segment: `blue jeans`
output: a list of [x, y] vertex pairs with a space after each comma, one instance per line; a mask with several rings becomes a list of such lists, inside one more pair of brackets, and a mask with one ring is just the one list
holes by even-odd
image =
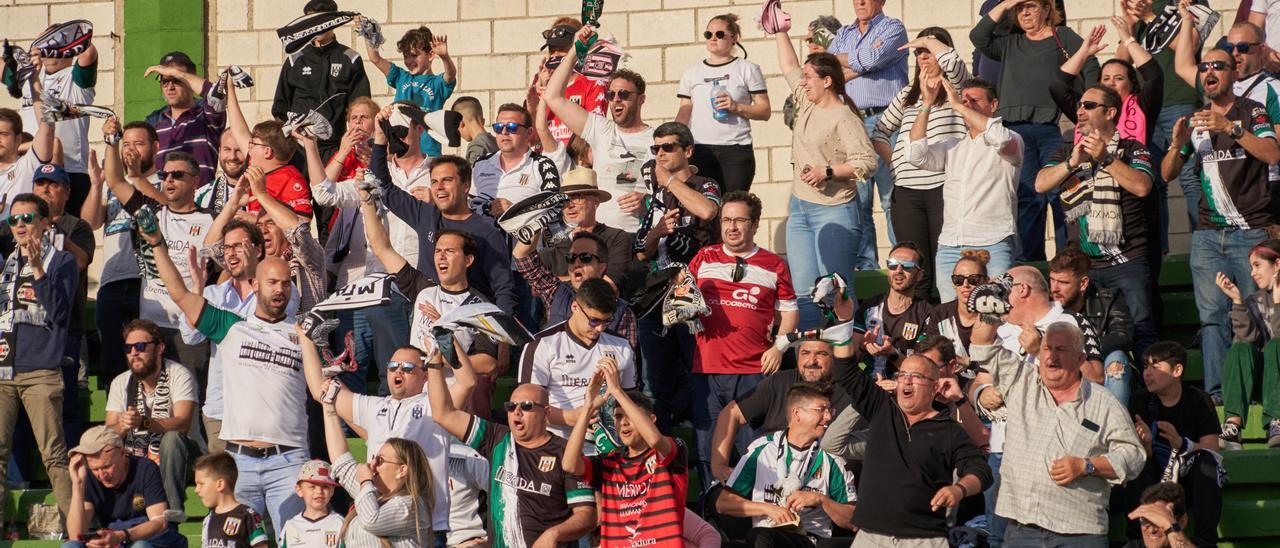
[[[763, 374], [692, 374], [693, 400], [693, 424], [695, 433], [696, 461], [704, 491], [711, 485], [712, 479], [710, 465], [711, 443], [717, 418], [725, 406], [752, 391], [763, 379]], [[745, 455], [748, 446], [754, 438], [753, 428], [746, 427], [738, 430], [735, 437], [734, 446], [739, 454]]]
[[[393, 291], [390, 302], [383, 305], [362, 309], [354, 317], [357, 343], [357, 360], [361, 363], [368, 363], [367, 353], [369, 348], [368, 343], [372, 342], [372, 363], [378, 368], [380, 381], [378, 396], [386, 396], [389, 392], [387, 378], [386, 365], [397, 348], [408, 343], [412, 303]], [[366, 354], [362, 357], [359, 352], [363, 340]]]
[[[1166, 184], [1155, 184], [1156, 188], [1164, 193], [1162, 204], [1162, 249], [1168, 250], [1168, 231], [1169, 215], [1167, 199], [1168, 185], [1161, 178], [1159, 167], [1170, 145], [1172, 128], [1178, 118], [1189, 115], [1196, 109], [1191, 105], [1166, 105], [1162, 109], [1156, 123], [1156, 127], [1152, 136], [1150, 149], [1157, 182]], [[1202, 192], [1199, 179], [1195, 172], [1195, 160], [1186, 161], [1178, 178], [1178, 182], [1182, 189], [1188, 214], [1189, 227], [1193, 230], [1197, 227], [1198, 207]]]
[[1060, 534], [1038, 527], [1028, 526], [1012, 521], [1007, 528], [1003, 545], [1007, 548], [1105, 548], [1109, 545], [1107, 535], [1101, 534]]
[[1266, 229], [1197, 229], [1192, 236], [1190, 262], [1195, 299], [1200, 319], [1200, 337], [1204, 368], [1204, 385], [1207, 393], [1221, 396], [1222, 365], [1232, 337], [1229, 317], [1230, 301], [1216, 285], [1215, 278], [1219, 271], [1234, 281], [1243, 298], [1258, 290], [1250, 274], [1248, 254], [1252, 247], [1267, 238]]
[[787, 261], [798, 300], [800, 315], [800, 329], [817, 328], [821, 321], [821, 313], [811, 299], [815, 279], [837, 271], [850, 280], [858, 260], [857, 254], [858, 244], [866, 226], [871, 224], [862, 219], [857, 201], [834, 205], [814, 204], [793, 196], [790, 203], [786, 232]]
[[1045, 260], [1046, 209], [1050, 210], [1054, 220], [1055, 240], [1059, 249], [1066, 247], [1065, 223], [1057, 190], [1042, 194], [1035, 191], [1035, 181], [1038, 171], [1045, 165], [1052, 154], [1064, 145], [1060, 128], [1055, 124], [1019, 123], [1006, 124], [1023, 139], [1024, 145], [1024, 156], [1017, 189], [1018, 208], [1017, 213], [1020, 249], [1018, 262], [1028, 262]]
[[989, 532], [988, 540], [991, 548], [1000, 548], [1009, 522], [1007, 518], [999, 516], [995, 513], [998, 492], [1001, 482], [1000, 470], [1003, 458], [1003, 453], [992, 453], [988, 454], [988, 462], [993, 478], [993, 482], [984, 493], [985, 511], [988, 520]]
[[274, 538], [280, 538], [284, 523], [304, 510], [304, 504], [295, 491], [298, 472], [309, 458], [307, 449], [295, 449], [279, 455], [259, 458], [232, 453], [238, 469], [238, 479], [235, 488], [235, 496], [238, 501], [251, 507], [261, 515], [269, 516], [274, 530]]
[[659, 314], [655, 313], [637, 320], [638, 340], [643, 360], [642, 371], [646, 388], [652, 398], [657, 427], [669, 436], [672, 432], [671, 427], [689, 416], [691, 403], [690, 373], [693, 362], [693, 352], [697, 341], [684, 324], [673, 326], [662, 336], [663, 325]]
[[941, 302], [946, 303], [956, 299], [956, 292], [950, 278], [963, 250], [985, 250], [991, 255], [987, 267], [988, 275], [993, 278], [1001, 275], [1013, 266], [1013, 261], [1015, 253], [1014, 236], [1009, 236], [999, 242], [984, 246], [948, 246], [939, 244], [937, 255], [935, 259], [935, 279]]
[[1134, 324], [1133, 344], [1131, 350], [1134, 357], [1140, 359], [1147, 348], [1158, 340], [1154, 317], [1150, 280], [1150, 270], [1146, 256], [1122, 264], [1099, 268], [1092, 268], [1089, 272], [1090, 282], [1101, 287], [1119, 290], [1130, 313]]
[[[1128, 354], [1123, 350], [1118, 349], [1111, 352], [1103, 359], [1104, 375], [1104, 386], [1127, 409], [1131, 391], [1131, 383], [1134, 367]], [[1113, 372], [1110, 366], [1115, 362], [1121, 365]]]
[[[876, 191], [880, 196], [881, 206], [885, 216], [885, 224], [890, 245], [897, 244], [891, 220], [891, 200], [894, 184], [890, 166], [877, 158], [877, 169], [869, 180], [859, 181], [857, 185], [857, 199], [862, 220], [867, 224], [867, 229], [863, 231], [858, 249], [857, 269], [879, 269], [877, 245], [878, 241], [872, 213]], [[865, 118], [865, 125], [868, 135], [872, 133], [883, 113]], [[890, 146], [892, 147], [897, 137], [897, 132], [890, 136]]]

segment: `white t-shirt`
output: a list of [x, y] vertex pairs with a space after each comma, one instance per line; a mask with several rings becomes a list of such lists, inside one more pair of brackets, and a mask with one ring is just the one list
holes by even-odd
[[[104, 234], [103, 246], [106, 258], [100, 277], [99, 286], [116, 281], [140, 278], [138, 260], [134, 251], [131, 229], [133, 225], [133, 218], [116, 196], [104, 184], [103, 189], [102, 202], [107, 208], [103, 230]], [[157, 175], [154, 173], [147, 178], [148, 182], [158, 189], [161, 183]]]
[[[188, 213], [176, 213], [166, 206], [156, 213], [157, 219], [165, 238], [169, 256], [184, 280], [190, 280], [192, 265], [190, 259], [190, 249], [200, 250], [213, 220], [209, 213], [198, 209]], [[153, 251], [149, 245], [143, 252], [147, 271], [141, 292], [140, 317], [154, 322], [161, 328], [178, 329], [183, 318], [181, 309], [172, 299], [155, 269]]]
[[641, 178], [641, 166], [652, 157], [649, 147], [653, 144], [654, 127], [647, 127], [641, 131], [629, 133], [619, 131], [617, 126], [610, 118], [589, 112], [582, 137], [591, 146], [598, 187], [611, 193], [613, 199], [600, 205], [597, 211], [597, 219], [599, 223], [633, 233], [639, 229], [643, 207], [634, 215], [621, 211], [617, 204], [618, 197], [631, 192], [648, 193], [647, 185]]
[[[64, 168], [68, 173], [87, 173], [88, 154], [89, 150], [88, 142], [89, 116], [75, 119], [60, 121], [55, 124], [55, 136], [62, 144]], [[69, 67], [52, 74], [45, 73], [41, 68], [44, 89], [52, 95], [72, 104], [92, 104], [96, 94], [94, 88], [84, 88], [75, 82], [75, 76], [83, 76], [87, 72], [93, 73], [96, 80], [97, 64], [90, 67], [79, 67], [74, 61]], [[35, 113], [29, 87], [24, 86], [21, 113], [24, 128], [37, 128], [37, 113]]]
[[1267, 45], [1273, 49], [1280, 49], [1280, 0], [1253, 0], [1251, 7], [1251, 12], [1265, 14], [1265, 41]]
[[[564, 410], [582, 406], [587, 387], [600, 360], [606, 357], [613, 357], [618, 365], [619, 377], [624, 389], [633, 389], [637, 383], [633, 352], [627, 339], [608, 333], [601, 333], [599, 339], [589, 346], [572, 334], [566, 321], [542, 331], [525, 347], [519, 374], [520, 383], [533, 383], [547, 388], [550, 405]], [[561, 437], [568, 438], [571, 427], [564, 425], [548, 425], [548, 430]]]
[[488, 484], [490, 476], [490, 463], [474, 449], [451, 437], [448, 461], [448, 480], [450, 499], [449, 531], [446, 544], [452, 546], [474, 538], [483, 537], [487, 535], [483, 519], [479, 511], [479, 502], [488, 490]]
[[8, 217], [10, 204], [13, 198], [19, 194], [33, 192], [33, 180], [36, 169], [41, 165], [34, 152], [30, 151], [20, 156], [11, 166], [0, 171], [0, 196], [4, 203], [1, 217]]
[[692, 110], [689, 126], [696, 143], [715, 145], [748, 145], [752, 143], [750, 121], [731, 112], [724, 121], [716, 121], [712, 104], [712, 91], [717, 82], [736, 104], [750, 105], [752, 93], [767, 93], [765, 79], [759, 66], [745, 59], [735, 58], [726, 64], [713, 65], [704, 60], [689, 66], [683, 74], [677, 90], [678, 97], [692, 100]]
[[449, 524], [448, 459], [449, 434], [431, 418], [431, 410], [426, 392], [400, 400], [389, 397], [380, 398], [358, 394], [352, 394], [352, 416], [354, 424], [367, 432], [367, 454], [370, 459], [377, 454], [383, 444], [390, 438], [396, 437], [411, 440], [421, 446], [427, 458], [432, 475], [433, 494], [435, 503], [432, 514], [432, 527], [436, 530], [445, 530]]
[[[192, 373], [187, 367], [172, 360], [163, 360], [168, 377], [168, 399], [172, 410], [172, 404], [183, 401], [198, 402], [198, 386]], [[131, 373], [125, 372], [115, 377], [110, 384], [106, 406], [108, 412], [124, 413], [127, 409], [129, 400], [128, 389]], [[194, 440], [200, 438], [200, 431], [196, 417], [198, 413], [194, 410], [187, 436]], [[143, 401], [146, 409], [152, 409], [155, 405], [159, 390], [151, 393], [143, 392]]]
[[[421, 311], [422, 305], [428, 303], [438, 311], [442, 316], [463, 305], [487, 302], [479, 293], [471, 289], [458, 293], [452, 293], [439, 286], [432, 286], [420, 291], [415, 299], [412, 314], [409, 343], [429, 354], [435, 350], [434, 340], [427, 337], [435, 321]], [[473, 328], [455, 329], [454, 336], [462, 348], [470, 353], [477, 338], [477, 332]]]
[[331, 511], [328, 515], [318, 520], [313, 521], [300, 514], [286, 521], [281, 535], [280, 548], [333, 548], [338, 546], [339, 537], [344, 521], [344, 517], [336, 512]]

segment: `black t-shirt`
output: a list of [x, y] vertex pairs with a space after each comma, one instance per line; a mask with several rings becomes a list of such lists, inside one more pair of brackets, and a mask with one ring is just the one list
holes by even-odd
[[925, 335], [938, 335], [943, 336], [952, 341], [957, 342], [967, 351], [970, 343], [973, 326], [965, 326], [960, 319], [957, 302], [953, 300], [933, 307], [925, 320]]
[[[636, 251], [642, 250], [644, 240], [647, 234], [666, 212], [673, 209], [680, 211], [677, 227], [672, 234], [666, 236], [664, 242], [668, 258], [673, 262], [688, 263], [701, 248], [719, 242], [719, 230], [715, 220], [708, 221], [697, 218], [683, 206], [675, 195], [657, 184], [655, 160], [650, 160], [642, 166], [642, 174], [652, 195], [647, 204], [647, 211], [636, 234]], [[712, 179], [695, 175], [689, 178], [684, 184], [703, 195], [719, 206], [721, 199], [720, 185]]]
[[[1204, 195], [1200, 201], [1197, 227], [1202, 228], [1233, 228], [1251, 229], [1265, 227], [1273, 222], [1269, 206], [1270, 198], [1268, 164], [1250, 154], [1235, 140], [1226, 134], [1193, 131], [1190, 140], [1179, 152], [1185, 156], [1195, 155], [1199, 160], [1197, 172]], [[1242, 125], [1244, 130], [1262, 138], [1276, 138], [1264, 105], [1243, 97], [1237, 97], [1232, 106], [1225, 114], [1228, 120]]]
[[[1118, 191], [1118, 203], [1121, 216], [1121, 242], [1112, 244], [1095, 242], [1090, 238], [1087, 219], [1094, 202], [1116, 204], [1116, 196], [1095, 196], [1094, 182], [1097, 176], [1106, 174], [1092, 164], [1085, 163], [1076, 176], [1068, 177], [1059, 197], [1068, 226], [1067, 231], [1069, 241], [1083, 250], [1093, 261], [1093, 267], [1105, 267], [1147, 256], [1146, 218], [1143, 199], [1126, 190], [1117, 182], [1113, 183]], [[1123, 163], [1153, 178], [1150, 152], [1140, 142], [1129, 139], [1119, 139], [1116, 149], [1118, 156], [1114, 161]], [[1051, 155], [1045, 167], [1050, 167], [1066, 161], [1070, 155], [1074, 144], [1068, 143]]]
[[92, 473], [87, 474], [85, 485], [85, 501], [91, 503], [94, 509], [93, 517], [99, 525], [120, 530], [120, 525], [128, 523], [130, 527], [147, 520], [146, 508], [154, 504], [167, 502], [158, 466], [146, 458], [128, 456], [128, 472], [123, 482], [115, 488], [105, 488]]
[[1215, 408], [1207, 394], [1198, 388], [1184, 383], [1182, 396], [1173, 407], [1165, 407], [1158, 397], [1147, 392], [1134, 395], [1129, 404], [1130, 413], [1139, 416], [1152, 431], [1153, 449], [1153, 460], [1158, 460], [1157, 465], [1162, 468], [1169, 455], [1170, 447], [1154, 426], [1153, 419], [1171, 424], [1183, 438], [1188, 438], [1194, 443], [1204, 436], [1221, 434], [1221, 429]]
[[[792, 385], [803, 381], [797, 368], [778, 372], [765, 379], [750, 391], [736, 400], [738, 407], [751, 427], [763, 433], [786, 429], [788, 418], [785, 402], [788, 391]], [[831, 382], [831, 402], [832, 416], [838, 415], [849, 403], [849, 396], [842, 386]], [[831, 371], [846, 367], [856, 367], [854, 358], [835, 358]]]
[[203, 522], [203, 547], [208, 548], [247, 548], [268, 542], [262, 518], [253, 508], [241, 504], [226, 513], [220, 513], [211, 510]]
[[901, 314], [892, 314], [886, 302], [888, 293], [878, 295], [859, 301], [857, 309], [859, 313], [855, 315], [856, 324], [866, 333], [871, 332], [877, 322], [882, 324], [881, 332], [886, 338], [891, 339], [899, 354], [885, 356], [885, 370], [886, 374], [896, 371], [896, 364], [913, 349], [916, 343], [926, 336], [926, 321], [932, 309], [931, 305], [924, 299], [915, 299]]

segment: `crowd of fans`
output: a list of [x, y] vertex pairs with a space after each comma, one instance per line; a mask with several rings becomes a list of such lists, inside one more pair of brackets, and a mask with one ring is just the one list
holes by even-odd
[[[1222, 498], [1221, 450], [1238, 448], [1258, 379], [1269, 446], [1280, 447], [1280, 240], [1270, 238], [1280, 207], [1280, 2], [1254, 0], [1218, 45], [1202, 43], [1219, 16], [1202, 0], [1119, 0], [1119, 16], [1081, 37], [1066, 26], [1061, 0], [989, 0], [968, 38], [977, 52], [967, 61], [954, 48], [964, 38], [932, 26], [911, 37], [879, 0], [853, 0], [854, 22], [822, 16], [804, 26], [802, 57], [777, 0], [765, 1], [761, 22], [773, 39], [788, 95], [770, 98], [760, 66], [748, 59], [737, 14], [716, 15], [703, 31], [707, 55], [681, 74], [676, 113], [645, 113], [646, 76], [608, 65], [608, 29], [568, 16], [548, 22], [542, 62], [523, 101], [485, 112], [449, 53], [449, 37], [416, 27], [394, 42], [401, 59], [383, 57], [380, 26], [327, 0], [312, 0], [282, 34], [287, 50], [268, 122], [246, 121], [237, 95], [250, 84], [237, 66], [200, 73], [187, 53], [170, 52], [139, 76], [158, 79], [164, 105], [143, 120], [106, 119], [102, 146], [91, 147], [88, 120], [62, 107], [92, 105], [99, 57], [91, 43], [31, 47], [32, 74], [6, 69], [6, 84], [23, 95], [22, 110], [0, 109], [0, 254], [0, 462], [0, 495], [38, 452], [58, 502], [69, 546], [187, 546], [179, 530], [189, 484], [206, 508], [204, 546], [749, 546], [1106, 546], [1113, 512], [1127, 513], [1133, 546], [1215, 545]], [[1187, 200], [1204, 385], [1184, 384], [1189, 352], [1162, 332], [1155, 284], [1168, 243], [1167, 186], [1178, 181]], [[763, 248], [751, 120], [768, 120], [779, 103], [790, 131], [793, 173], [783, 256]], [[80, 409], [81, 361], [92, 362], [107, 388], [106, 423], [88, 428]], [[854, 295], [853, 272], [885, 267], [889, 288], [881, 295]], [[880, 262], [871, 205], [879, 193], [892, 248]], [[395, 102], [375, 102], [362, 57], [382, 71]], [[102, 264], [92, 327], [85, 320], [89, 264]], [[350, 21], [365, 44], [340, 44], [332, 28]], [[493, 400], [502, 376], [518, 381], [506, 402]], [[1046, 219], [1052, 218], [1058, 253], [1045, 255]], [[347, 439], [366, 439], [367, 459], [357, 462]], [[691, 424], [692, 447], [675, 433]]]

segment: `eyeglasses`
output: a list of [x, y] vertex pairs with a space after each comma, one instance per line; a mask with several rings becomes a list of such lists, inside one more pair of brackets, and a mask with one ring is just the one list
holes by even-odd
[[732, 278], [733, 282], [738, 283], [744, 279], [746, 272], [746, 261], [741, 257], [735, 257], [735, 264], [732, 273]]
[[163, 87], [170, 85], [174, 85], [176, 86], [180, 85], [182, 81], [178, 79], [174, 78], [159, 78], [159, 84]]
[[969, 275], [952, 275], [951, 278], [953, 285], [958, 287], [967, 284], [971, 286], [976, 287], [985, 283], [988, 281], [988, 276], [981, 274], [973, 274]]
[[887, 260], [887, 269], [891, 271], [900, 270], [913, 271], [917, 270], [921, 267], [913, 261], [907, 260], [901, 260], [891, 258]]
[[705, 39], [709, 40], [713, 37], [722, 40], [730, 35], [723, 30], [719, 30], [714, 32], [708, 31], [704, 31], [703, 35]]
[[554, 38], [559, 38], [564, 36], [573, 34], [574, 32], [564, 27], [556, 27], [542, 31], [541, 35], [545, 41]]
[[660, 144], [650, 145], [651, 154], [657, 155], [659, 151], [670, 153], [683, 148], [682, 146], [677, 143], [664, 143]]
[[496, 123], [492, 124], [492, 128], [495, 133], [502, 135], [515, 133], [521, 129], [529, 127], [529, 126], [523, 124], [512, 122], [505, 123]]
[[1091, 101], [1079, 101], [1079, 107], [1085, 110], [1093, 110], [1101, 107], [1107, 106], [1099, 102]]
[[409, 362], [397, 361], [389, 361], [387, 364], [387, 371], [392, 372], [401, 371], [407, 374], [412, 372], [421, 365]]
[[255, 141], [250, 141], [249, 143], [249, 147], [250, 149], [256, 146], [264, 147], [268, 147], [268, 145], [264, 143]]
[[243, 242], [239, 242], [234, 244], [223, 244], [222, 250], [224, 255], [233, 252], [243, 254], [248, 254], [249, 250], [253, 247], [253, 243]]
[[580, 262], [585, 264], [589, 264], [593, 262], [601, 261], [601, 258], [595, 254], [587, 252], [582, 252], [580, 253], [566, 253], [565, 258], [566, 263], [573, 264]]
[[145, 352], [148, 347], [157, 343], [157, 341], [142, 341], [144, 342], [129, 343], [125, 343], [124, 346], [126, 354], [134, 352], [140, 353]]
[[509, 413], [513, 412], [518, 408], [525, 413], [533, 411], [535, 409], [542, 409], [547, 407], [543, 404], [536, 402], [526, 400], [517, 402], [509, 401], [503, 403], [504, 410]]
[[615, 97], [621, 101], [626, 101], [631, 100], [633, 96], [638, 96], [639, 93], [628, 90], [610, 90], [603, 93], [603, 95], [606, 101], [614, 101]]
[[1227, 42], [1222, 45], [1221, 49], [1229, 53], [1237, 52], [1241, 54], [1248, 54], [1253, 46], [1261, 44], [1257, 42], [1241, 42], [1235, 43]]
[[1215, 71], [1226, 71], [1229, 65], [1226, 61], [1211, 61], [1209, 62], [1202, 62], [1197, 65], [1198, 72], [1203, 73], [1208, 71], [1211, 69]]
[[7, 222], [10, 227], [15, 227], [21, 224], [25, 224], [29, 225], [34, 223], [38, 216], [36, 213], [26, 213], [22, 214], [12, 214], [8, 217]]
[[824, 416], [832, 413], [831, 407], [827, 406], [821, 406], [819, 407], [803, 407], [799, 408], [802, 409], [814, 412]]
[[908, 372], [901, 371], [893, 373], [893, 379], [900, 382], [905, 383], [926, 384], [935, 380], [934, 378], [924, 374], [913, 372]]
[[379, 454], [374, 456], [373, 464], [375, 468], [380, 466], [384, 464], [393, 464], [398, 465], [403, 464], [402, 462], [390, 460], [383, 457]]
[[184, 171], [157, 171], [157, 177], [161, 180], [166, 180], [171, 177], [178, 180], [185, 180], [189, 177], [196, 177], [198, 174]]

